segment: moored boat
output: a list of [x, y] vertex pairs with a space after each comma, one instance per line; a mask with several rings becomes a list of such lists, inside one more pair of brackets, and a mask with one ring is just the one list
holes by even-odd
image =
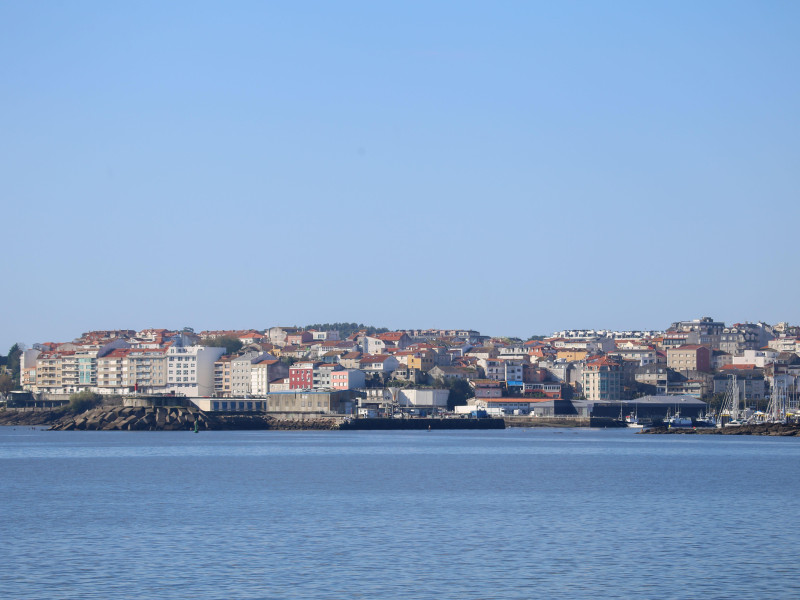
[[639, 423], [638, 417], [632, 414], [630, 414], [625, 417], [625, 422], [627, 427], [634, 428], [643, 428], [643, 424]]
[[677, 414], [667, 419], [667, 424], [668, 428], [689, 428], [693, 427], [692, 419], [687, 417], [681, 417], [680, 414]]

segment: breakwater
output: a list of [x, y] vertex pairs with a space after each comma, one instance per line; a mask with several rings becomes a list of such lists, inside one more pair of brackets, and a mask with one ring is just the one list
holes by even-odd
[[369, 418], [349, 419], [342, 416], [299, 415], [295, 413], [283, 415], [269, 415], [261, 413], [233, 413], [205, 412], [195, 407], [168, 407], [102, 406], [77, 414], [65, 408], [28, 410], [9, 409], [0, 411], [0, 425], [17, 426], [44, 426], [56, 431], [170, 431], [193, 430], [196, 422], [198, 430], [380, 430], [439, 430], [502, 429], [508, 427], [588, 427], [603, 428], [625, 426], [611, 418], [548, 417], [464, 418]]
[[0, 410], [0, 426], [49, 426], [68, 416], [74, 414], [65, 408], [51, 408], [46, 409], [8, 409]]
[[744, 435], [773, 436], [789, 437], [800, 436], [800, 425], [788, 425], [776, 423], [772, 424], [766, 423], [717, 428], [713, 427], [691, 428], [667, 428], [666, 426], [644, 429], [637, 434], [703, 435], [727, 435], [740, 436]]
[[248, 430], [323, 430], [338, 429], [339, 418], [280, 419], [262, 414], [205, 413], [196, 408], [182, 407], [115, 407], [103, 406], [77, 414], [65, 409], [39, 410], [0, 410], [0, 425], [15, 426], [43, 426], [55, 431], [193, 431], [196, 425], [199, 431]]

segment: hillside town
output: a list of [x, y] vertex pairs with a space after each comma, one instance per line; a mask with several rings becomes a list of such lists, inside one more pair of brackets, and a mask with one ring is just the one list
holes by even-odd
[[387, 331], [364, 328], [345, 335], [333, 328], [304, 328], [276, 326], [261, 330], [205, 331], [159, 329], [90, 331], [69, 342], [44, 342], [22, 350], [19, 357], [19, 386], [34, 402], [57, 403], [83, 391], [129, 399], [164, 398], [166, 403], [180, 397], [206, 411], [253, 412], [276, 414], [343, 414], [361, 416], [426, 415], [483, 410], [489, 414], [551, 417], [559, 415], [606, 415], [632, 411], [662, 415], [672, 410], [696, 416], [709, 412], [709, 405], [718, 406], [733, 380], [743, 405], [764, 411], [772, 393], [781, 390], [787, 403], [796, 403], [797, 382], [800, 375], [800, 328], [786, 323], [726, 323], [705, 317], [675, 322], [662, 331], [565, 330], [528, 339], [488, 337], [473, 330], [409, 330]]

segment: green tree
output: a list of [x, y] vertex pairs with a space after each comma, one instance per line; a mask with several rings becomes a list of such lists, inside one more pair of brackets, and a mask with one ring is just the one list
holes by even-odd
[[453, 377], [448, 377], [444, 379], [436, 379], [436, 387], [448, 389], [450, 392], [448, 399], [448, 410], [453, 410], [455, 406], [461, 406], [467, 404], [467, 400], [474, 397], [474, 392], [468, 381], [464, 379]]
[[18, 384], [20, 380], [20, 358], [24, 348], [23, 344], [15, 343], [9, 351], [7, 359], [7, 367], [11, 374], [12, 379]]
[[230, 336], [220, 336], [218, 337], [206, 337], [201, 340], [201, 345], [212, 347], [220, 347], [225, 348], [227, 354], [231, 355], [241, 350], [243, 345], [240, 339]]
[[16, 388], [15, 382], [9, 373], [0, 374], [0, 393], [6, 394]]
[[70, 410], [77, 413], [84, 412], [99, 405], [102, 399], [102, 396], [88, 390], [84, 390], [84, 391], [71, 394], [69, 398], [69, 406]]

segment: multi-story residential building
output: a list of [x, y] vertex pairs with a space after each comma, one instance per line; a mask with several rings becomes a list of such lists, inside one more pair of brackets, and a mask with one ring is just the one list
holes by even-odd
[[781, 335], [769, 341], [768, 346], [779, 352], [796, 353], [800, 350], [800, 344], [796, 336], [790, 336], [782, 333]]
[[288, 335], [298, 332], [300, 330], [295, 327], [286, 327], [276, 326], [270, 328], [266, 333], [269, 338], [269, 342], [278, 346], [283, 346], [287, 344], [287, 339]]
[[585, 398], [592, 401], [607, 400], [616, 400], [621, 398], [622, 390], [622, 371], [619, 363], [606, 357], [602, 357], [588, 362], [582, 372], [582, 388]]
[[385, 342], [376, 336], [363, 336], [362, 346], [366, 354], [381, 354], [385, 352], [387, 346]]
[[651, 348], [619, 348], [616, 350], [608, 353], [612, 357], [617, 357], [622, 360], [629, 360], [636, 361], [639, 366], [644, 366], [650, 364], [655, 364], [657, 361], [657, 354], [655, 350]]
[[505, 368], [503, 359], [495, 358], [480, 358], [478, 361], [478, 365], [484, 370], [484, 378], [495, 381], [505, 381]]
[[231, 395], [234, 397], [245, 397], [251, 393], [251, 369], [253, 364], [259, 362], [266, 360], [274, 360], [275, 357], [267, 353], [262, 353], [251, 351], [231, 358], [230, 362], [231, 382]]
[[336, 372], [345, 370], [342, 366], [337, 363], [322, 363], [316, 367], [313, 374], [314, 388], [319, 389], [327, 389], [332, 388], [332, 375]]
[[161, 393], [167, 383], [167, 354], [168, 348], [131, 349], [127, 350], [125, 360], [123, 360], [123, 385], [135, 393]]
[[499, 352], [498, 357], [501, 358], [509, 358], [527, 361], [528, 359], [528, 348], [521, 344], [513, 344], [515, 345], [497, 348]]
[[591, 355], [594, 354], [607, 352], [615, 349], [616, 345], [611, 338], [593, 338], [583, 339], [558, 339], [553, 341], [553, 345], [556, 349], [575, 350], [582, 350]]
[[735, 356], [740, 355], [746, 350], [755, 350], [761, 348], [766, 345], [769, 341], [773, 337], [764, 324], [745, 323], [743, 324], [738, 323], [724, 329], [720, 335], [719, 349]]
[[219, 358], [215, 363], [214, 372], [214, 396], [219, 397], [229, 397], [231, 394], [231, 356], [225, 355]]
[[251, 382], [251, 394], [258, 397], [262, 397], [273, 391], [273, 383], [277, 380], [281, 381], [289, 376], [289, 366], [281, 361], [274, 358], [268, 358], [252, 364], [250, 368]]
[[685, 345], [699, 345], [701, 337], [699, 333], [695, 332], [669, 332], [660, 338], [659, 345], [663, 350], [667, 351], [672, 348], [676, 348]]
[[409, 355], [406, 363], [409, 368], [416, 369], [420, 371], [427, 372], [435, 366], [435, 353], [427, 350], [421, 350]]
[[669, 380], [671, 372], [674, 376], [674, 373], [664, 365], [656, 364], [652, 364], [638, 367], [635, 372], [634, 377], [636, 382], [646, 386], [652, 386], [656, 389], [648, 389], [647, 391], [652, 393], [652, 395], [661, 395], [666, 393], [669, 386]]
[[297, 390], [310, 389], [314, 388], [314, 372], [316, 368], [320, 363], [316, 362], [296, 362], [289, 369], [290, 390]]
[[727, 365], [733, 363], [733, 356], [727, 353], [720, 350], [713, 350], [711, 358], [711, 366], [712, 370], [718, 370]]
[[496, 358], [499, 354], [498, 350], [494, 347], [482, 346], [477, 346], [471, 348], [465, 352], [464, 351], [464, 356], [469, 356], [474, 357], [478, 359], [483, 359]]
[[556, 351], [556, 359], [568, 362], [573, 362], [586, 360], [591, 353], [585, 349], [563, 348]]
[[289, 333], [286, 338], [286, 343], [289, 345], [300, 345], [310, 343], [313, 339], [312, 334], [306, 331], [298, 331], [293, 333]]
[[39, 354], [36, 363], [36, 391], [48, 393], [56, 393], [61, 391], [62, 384], [61, 371], [61, 354], [57, 352], [43, 352]]
[[97, 376], [96, 389], [100, 394], [161, 393], [166, 392], [167, 378], [167, 348], [116, 348], [96, 359]]
[[215, 363], [224, 353], [224, 348], [197, 346], [187, 347], [169, 347], [167, 354], [167, 366], [168, 372], [165, 392], [188, 396], [211, 396], [214, 392], [214, 379]]
[[[674, 334], [685, 333], [691, 334], [685, 340], [682, 344], [703, 345], [713, 349], [725, 349], [720, 347], [721, 335], [725, 327], [724, 322], [716, 322], [710, 317], [703, 317], [703, 318], [687, 321], [673, 322], [665, 335], [665, 341]], [[663, 348], [673, 347], [680, 344], [665, 344]]]
[[97, 358], [97, 392], [101, 394], [124, 394], [129, 393], [127, 386], [127, 381], [123, 379], [123, 366], [127, 363], [126, 358], [129, 349], [125, 348], [123, 349], [115, 349], [108, 353]]
[[360, 366], [360, 362], [363, 355], [361, 352], [353, 351], [345, 354], [340, 357], [339, 362], [345, 369], [358, 369]]
[[569, 385], [577, 390], [582, 384], [582, 373], [583, 369], [579, 363], [574, 363], [562, 361], [556, 361], [548, 360], [539, 362], [538, 366], [546, 371], [549, 379]]
[[383, 343], [385, 349], [393, 349], [402, 351], [412, 344], [412, 339], [404, 332], [398, 331], [396, 332], [388, 332], [380, 334], [377, 336]]
[[767, 396], [766, 387], [763, 370], [758, 369], [734, 369], [726, 368], [714, 377], [714, 386], [713, 390], [715, 394], [724, 394], [726, 391], [731, 379], [731, 375], [735, 375], [740, 395], [748, 401], [764, 400]]
[[22, 385], [31, 391], [58, 394], [68, 394], [92, 388], [95, 384], [96, 360], [97, 350], [84, 348], [70, 344], [70, 350], [60, 350], [49, 352], [43, 352], [35, 351], [25, 357], [25, 364], [21, 364], [21, 372], [26, 374]]
[[779, 352], [772, 349], [756, 350], [748, 349], [743, 351], [742, 356], [734, 356], [732, 359], [731, 364], [737, 365], [742, 364], [751, 364], [762, 369], [768, 365], [773, 363], [779, 358]]
[[677, 371], [700, 371], [707, 372], [711, 370], [711, 350], [709, 347], [695, 344], [688, 344], [674, 348], [667, 349], [667, 366]]
[[713, 377], [712, 373], [704, 371], [670, 371], [670, 376], [667, 389], [664, 391], [668, 395], [678, 395], [676, 396], [690, 395], [699, 399], [713, 392]]
[[313, 340], [337, 341], [340, 340], [340, 332], [337, 330], [320, 331], [316, 330], [310, 330]]
[[524, 364], [522, 360], [509, 358], [503, 361], [504, 380], [509, 391], [515, 390], [520, 392], [523, 390], [524, 370]]

